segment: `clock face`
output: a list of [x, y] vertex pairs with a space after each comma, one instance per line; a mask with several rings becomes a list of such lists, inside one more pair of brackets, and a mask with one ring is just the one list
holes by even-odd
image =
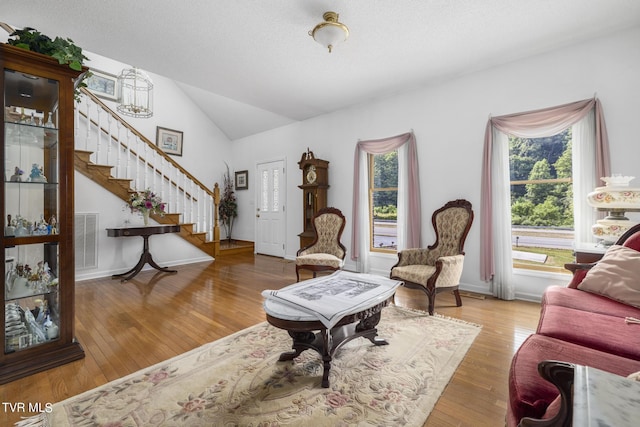
[[315, 183], [315, 182], [317, 178], [315, 167], [316, 166], [312, 165], [307, 169], [306, 178], [307, 183], [311, 184]]

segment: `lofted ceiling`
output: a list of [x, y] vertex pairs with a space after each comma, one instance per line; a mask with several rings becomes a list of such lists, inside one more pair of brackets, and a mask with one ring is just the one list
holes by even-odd
[[[640, 0], [254, 0], [82, 0], [2, 0], [0, 20], [18, 28], [33, 27], [48, 35], [68, 37], [86, 50], [175, 80], [192, 99], [231, 140], [448, 79], [453, 77], [640, 25]], [[348, 41], [328, 53], [307, 34], [328, 10], [336, 11], [351, 33]]]

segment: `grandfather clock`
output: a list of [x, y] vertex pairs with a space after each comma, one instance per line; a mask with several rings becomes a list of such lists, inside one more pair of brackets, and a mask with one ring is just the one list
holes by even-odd
[[316, 159], [312, 151], [307, 150], [302, 156], [301, 160], [297, 163], [302, 171], [302, 184], [298, 187], [303, 190], [303, 232], [299, 234], [300, 240], [300, 247], [304, 248], [312, 243], [315, 235], [313, 227], [312, 220], [317, 211], [323, 208], [327, 207], [328, 169], [329, 162], [321, 159]]

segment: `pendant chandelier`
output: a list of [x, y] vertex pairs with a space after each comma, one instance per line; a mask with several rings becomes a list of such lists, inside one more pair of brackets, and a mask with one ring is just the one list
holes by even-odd
[[338, 21], [339, 16], [336, 12], [328, 11], [323, 14], [323, 18], [325, 21], [315, 26], [313, 30], [309, 31], [309, 35], [313, 37], [316, 42], [317, 42], [327, 49], [331, 53], [333, 48], [338, 44], [346, 41], [349, 35], [349, 30], [346, 25], [343, 24]]
[[147, 118], [153, 116], [153, 84], [149, 76], [141, 70], [135, 68], [129, 69], [124, 69], [118, 77], [119, 93], [119, 102], [117, 107], [117, 111], [128, 116], [142, 118]]

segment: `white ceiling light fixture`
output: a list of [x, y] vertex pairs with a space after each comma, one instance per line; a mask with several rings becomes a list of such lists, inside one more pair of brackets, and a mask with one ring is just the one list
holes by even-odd
[[322, 45], [323, 47], [328, 48], [328, 52], [332, 52], [333, 47], [347, 40], [349, 34], [349, 30], [346, 25], [343, 24], [338, 21], [339, 16], [336, 12], [328, 11], [323, 14], [323, 18], [325, 21], [315, 26], [313, 30], [309, 31], [309, 35], [313, 37], [315, 41]]
[[133, 117], [144, 118], [152, 117], [153, 113], [153, 83], [149, 76], [141, 70], [134, 68], [130, 69], [124, 69], [118, 77], [119, 93], [119, 102], [117, 107], [117, 111], [125, 115]]

